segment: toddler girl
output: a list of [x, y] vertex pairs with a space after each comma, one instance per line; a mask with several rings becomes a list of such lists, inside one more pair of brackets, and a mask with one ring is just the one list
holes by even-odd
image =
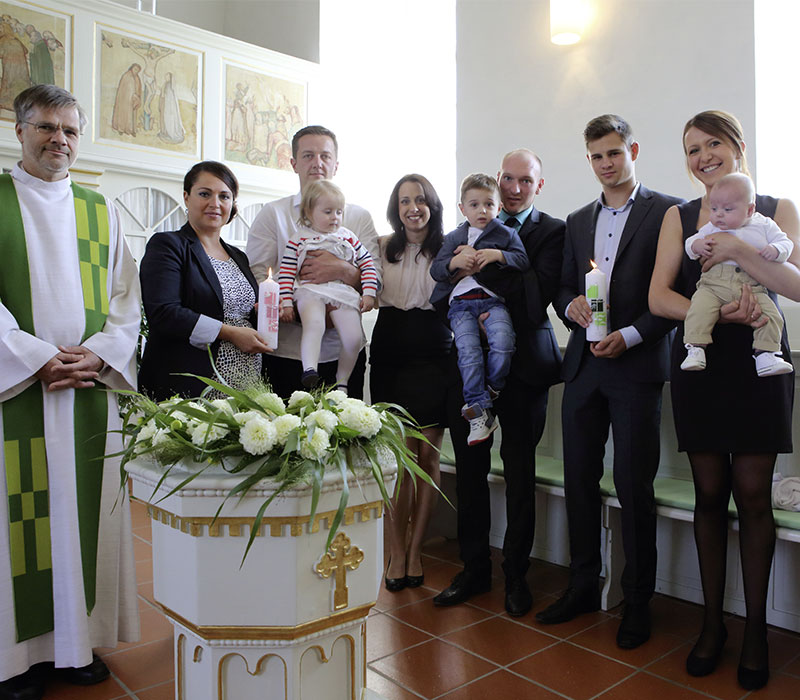
[[[377, 292], [377, 276], [371, 255], [353, 232], [341, 226], [345, 202], [343, 192], [328, 180], [317, 180], [308, 184], [303, 192], [300, 207], [299, 230], [288, 241], [280, 266], [279, 277], [281, 304], [280, 321], [295, 321], [294, 303], [302, 323], [301, 360], [303, 365], [302, 384], [307, 388], [314, 388], [320, 382], [317, 369], [327, 313], [339, 335], [342, 347], [336, 374], [337, 389], [345, 390], [362, 344], [363, 335], [360, 313], [374, 309]], [[315, 250], [324, 250], [358, 267], [361, 274], [362, 296], [352, 287], [341, 281], [333, 281], [319, 284], [302, 281], [298, 275], [308, 253]]]

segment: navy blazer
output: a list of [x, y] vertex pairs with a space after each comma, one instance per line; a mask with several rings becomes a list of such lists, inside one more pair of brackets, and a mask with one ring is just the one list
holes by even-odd
[[[621, 372], [627, 381], [666, 381], [669, 373], [669, 345], [674, 321], [655, 316], [649, 311], [648, 294], [662, 219], [668, 208], [685, 200], [652, 191], [641, 184], [621, 236], [611, 277], [608, 282], [609, 296], [608, 320], [609, 332], [628, 326], [634, 326], [644, 341], [624, 352], [617, 358], [606, 360], [608, 372]], [[566, 307], [576, 296], [585, 295], [585, 275], [591, 268], [590, 260], [595, 256], [595, 230], [600, 204], [594, 201], [569, 215], [567, 219], [561, 285], [554, 308], [571, 332], [564, 358], [563, 377], [566, 382], [574, 379], [588, 350], [585, 330], [566, 316]]]
[[[495, 217], [487, 225], [473, 246], [476, 250], [485, 249], [498, 249], [503, 251], [505, 258], [505, 264], [491, 263], [474, 276], [477, 281], [501, 297], [506, 297], [497, 287], [498, 283], [496, 272], [523, 271], [529, 267], [528, 258], [519, 236], [514, 229], [506, 226]], [[459, 280], [460, 269], [452, 273], [448, 267], [455, 254], [456, 247], [468, 244], [469, 221], [465, 221], [454, 230], [446, 235], [442, 247], [431, 265], [430, 274], [437, 282], [430, 300], [433, 305], [440, 309], [448, 304], [449, 296]]]
[[[179, 231], [157, 233], [149, 239], [140, 267], [140, 277], [144, 307], [149, 331], [139, 372], [140, 389], [160, 401], [177, 393], [186, 396], [198, 396], [205, 386], [202, 382], [189, 377], [171, 376], [182, 371], [211, 378], [213, 371], [207, 349], [190, 346], [189, 339], [201, 314], [223, 321], [223, 292], [217, 275], [201, 243], [188, 222]], [[257, 283], [252, 273], [245, 253], [223, 241], [222, 245], [247, 278], [257, 295]], [[212, 353], [216, 359], [219, 346], [218, 340], [211, 344]]]

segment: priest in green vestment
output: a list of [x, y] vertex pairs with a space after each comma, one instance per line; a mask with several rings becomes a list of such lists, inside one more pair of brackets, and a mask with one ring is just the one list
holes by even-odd
[[10, 175], [0, 175], [0, 360], [0, 629], [0, 700], [39, 700], [49, 678], [56, 676], [79, 685], [103, 681], [109, 671], [92, 649], [136, 640], [139, 633], [129, 503], [119, 488], [119, 461], [103, 457], [120, 450], [119, 419], [116, 395], [108, 389], [135, 389], [135, 351], [140, 319], [140, 294], [135, 264], [122, 236], [117, 210], [98, 193], [72, 183], [68, 171], [76, 156], [87, 116], [67, 90], [51, 85], [39, 85], [20, 92], [14, 103], [22, 158]]

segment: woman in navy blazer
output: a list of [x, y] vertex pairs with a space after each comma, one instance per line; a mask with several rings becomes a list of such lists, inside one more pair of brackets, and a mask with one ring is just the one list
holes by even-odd
[[206, 385], [198, 380], [175, 373], [190, 373], [207, 377], [214, 377], [208, 350], [209, 345], [222, 378], [235, 385], [245, 383], [260, 376], [261, 353], [271, 350], [253, 328], [257, 284], [244, 253], [221, 240], [220, 231], [236, 214], [235, 199], [238, 193], [238, 183], [232, 172], [221, 163], [206, 161], [194, 165], [184, 177], [184, 199], [187, 209], [187, 222], [179, 231], [157, 233], [149, 240], [140, 269], [142, 293], [149, 333], [139, 373], [140, 389], [158, 401], [174, 395], [198, 396]]

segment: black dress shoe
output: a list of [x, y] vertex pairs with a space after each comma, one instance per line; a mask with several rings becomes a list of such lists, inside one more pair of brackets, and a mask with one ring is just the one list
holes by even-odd
[[642, 604], [626, 604], [624, 614], [617, 633], [617, 644], [619, 648], [626, 649], [634, 649], [640, 646], [650, 639], [651, 632], [651, 619], [648, 603]]
[[600, 596], [599, 591], [596, 587], [584, 588], [577, 588], [569, 587], [561, 598], [551, 605], [536, 614], [536, 619], [543, 624], [556, 624], [569, 621], [581, 614], [597, 611], [600, 607]]
[[696, 644], [686, 659], [686, 670], [689, 675], [696, 677], [703, 677], [709, 675], [715, 671], [721, 659], [725, 644], [728, 636], [727, 630], [723, 625], [723, 632], [720, 638], [718, 645], [711, 657], [701, 657], [696, 654]]
[[[406, 588], [408, 584], [407, 576], [396, 578], [389, 578], [387, 575], [384, 580], [386, 589], [391, 592], [398, 592]], [[387, 573], [391, 563], [391, 558], [387, 565]]]
[[505, 608], [509, 616], [520, 617], [526, 614], [531, 610], [532, 604], [532, 596], [526, 581], [522, 578], [515, 578], [506, 581]]
[[767, 666], [757, 669], [750, 669], [739, 664], [737, 671], [737, 677], [739, 685], [744, 689], [750, 691], [755, 691], [765, 686], [769, 679], [769, 667]]
[[60, 669], [62, 679], [68, 683], [76, 685], [93, 685], [101, 682], [107, 679], [110, 674], [109, 670], [105, 663], [95, 654], [93, 654], [93, 661], [89, 664], [85, 666], [76, 668], [66, 668]]
[[462, 571], [454, 577], [450, 586], [434, 597], [433, 601], [436, 606], [451, 606], [462, 603], [475, 595], [489, 591], [491, 588], [491, 574], [477, 575]]
[[424, 582], [424, 574], [418, 576], [406, 575], [406, 584], [408, 588], [414, 588], [422, 586]]
[[43, 674], [39, 673], [35, 667], [33, 667], [24, 673], [0, 682], [0, 700], [39, 700], [43, 697], [45, 689], [45, 679]]

